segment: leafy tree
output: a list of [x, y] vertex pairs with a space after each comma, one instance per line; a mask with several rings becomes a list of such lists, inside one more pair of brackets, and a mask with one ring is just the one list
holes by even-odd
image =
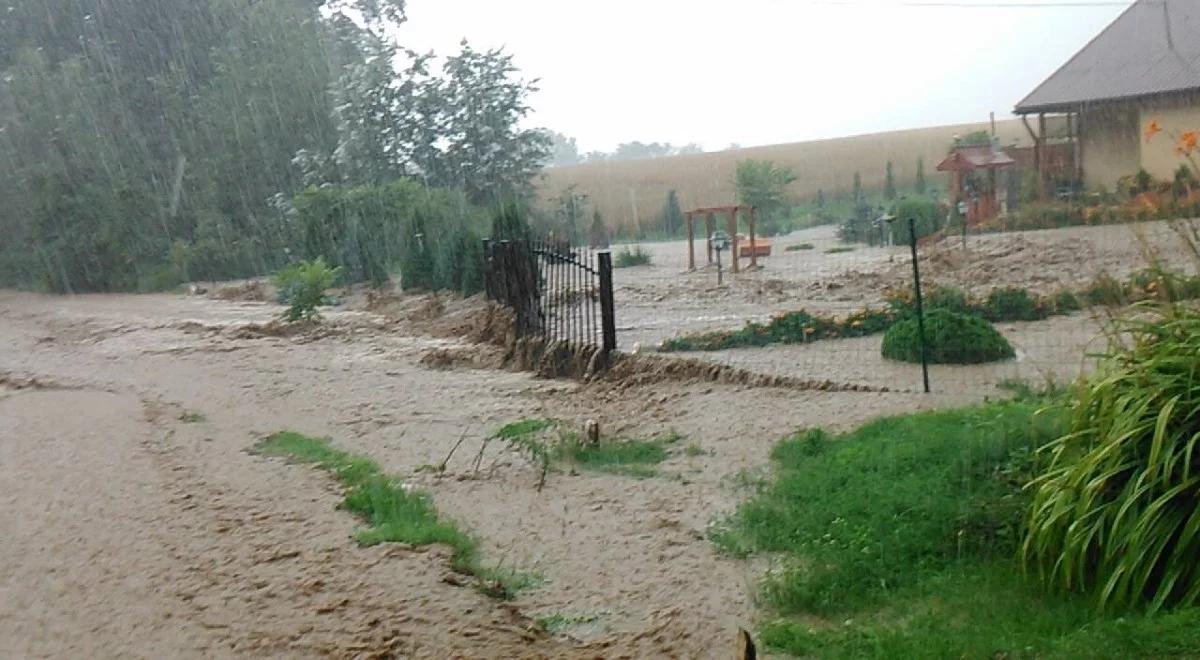
[[789, 168], [776, 165], [771, 161], [742, 160], [736, 165], [735, 184], [740, 204], [755, 206], [761, 220], [761, 226], [764, 232], [773, 233], [778, 229], [778, 215], [785, 205], [784, 197], [787, 186], [796, 180], [796, 174]]
[[574, 165], [582, 162], [583, 158], [579, 152], [576, 140], [561, 133], [551, 131], [547, 134], [551, 143], [550, 147], [549, 162], [550, 166], [561, 166]]
[[577, 242], [580, 236], [580, 226], [585, 217], [588, 195], [578, 192], [576, 185], [572, 184], [565, 189], [562, 193], [555, 198], [557, 223], [565, 232], [568, 239], [573, 243]]
[[518, 71], [511, 56], [499, 49], [479, 52], [463, 40], [461, 53], [447, 59], [443, 66], [444, 78], [433, 90], [440, 113], [439, 134], [446, 144], [441, 154], [443, 173], [437, 180], [439, 184], [463, 189], [473, 201], [495, 203], [529, 193], [531, 183], [549, 152], [551, 141], [543, 131], [519, 128], [520, 123], [530, 111], [527, 97], [538, 89], [534, 83], [514, 78]]
[[663, 212], [663, 229], [669, 235], [675, 235], [682, 229], [684, 221], [684, 216], [679, 203], [677, 192], [671, 189], [668, 193]]
[[915, 185], [914, 187], [915, 191], [918, 195], [924, 195], [927, 191], [927, 184], [925, 170], [924, 159], [922, 157], [918, 159], [917, 165]]
[[884, 194], [885, 199], [890, 201], [895, 199], [897, 195], [896, 185], [892, 161], [888, 160], [886, 166], [886, 170]]
[[339, 269], [329, 267], [322, 258], [311, 261], [303, 261], [280, 270], [273, 278], [281, 300], [289, 306], [283, 315], [286, 322], [311, 321], [319, 318], [318, 307], [326, 303], [325, 291], [333, 286], [339, 276]]

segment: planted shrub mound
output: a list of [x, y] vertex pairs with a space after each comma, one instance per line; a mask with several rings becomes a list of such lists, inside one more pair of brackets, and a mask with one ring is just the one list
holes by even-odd
[[1128, 345], [1116, 345], [1097, 374], [1081, 385], [1070, 403], [1067, 433], [1042, 449], [1051, 461], [1048, 470], [1034, 482], [1035, 490], [1023, 552], [1024, 562], [1048, 585], [1060, 591], [1092, 593], [1103, 608], [1123, 609], [1147, 605], [1151, 611], [1170, 606], [1200, 604], [1200, 453], [1200, 311], [1176, 304], [1134, 320], [1119, 321], [1114, 330], [1130, 339]]
[[[931, 363], [950, 364], [975, 364], [996, 361], [1014, 357], [1015, 353], [1008, 341], [985, 320], [973, 316], [936, 309], [926, 314], [927, 357]], [[893, 325], [885, 334], [882, 345], [882, 353], [885, 358], [908, 362], [920, 362], [921, 358], [918, 323], [917, 318], [910, 318]]]

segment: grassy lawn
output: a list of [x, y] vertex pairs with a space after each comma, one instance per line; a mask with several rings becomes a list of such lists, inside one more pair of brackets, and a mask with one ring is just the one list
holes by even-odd
[[1039, 468], [1036, 449], [1056, 435], [1062, 424], [1062, 414], [1045, 402], [1026, 399], [945, 412], [923, 413], [880, 420], [837, 438], [818, 430], [806, 430], [780, 442], [773, 452], [775, 473], [733, 517], [715, 526], [711, 537], [721, 551], [738, 556], [762, 553], [775, 561], [759, 587], [758, 599], [772, 617], [759, 632], [764, 644], [795, 656], [825, 658], [1073, 658], [1200, 657], [1200, 610], [1183, 610], [1160, 616], [1100, 616], [1091, 601], [1048, 595], [1023, 577], [1016, 558], [1030, 496], [1023, 487]]
[[334, 474], [346, 489], [342, 507], [358, 516], [370, 526], [357, 533], [358, 542], [367, 546], [390, 542], [401, 542], [419, 546], [435, 544], [446, 545], [454, 549], [453, 568], [459, 572], [479, 577], [481, 591], [495, 597], [510, 599], [521, 589], [532, 585], [536, 581], [531, 575], [487, 567], [481, 564], [478, 541], [455, 523], [440, 517], [427, 494], [411, 490], [396, 479], [385, 475], [374, 461], [335, 448], [327, 440], [308, 437], [295, 432], [279, 432], [255, 445], [255, 451], [261, 455], [285, 457], [300, 463], [314, 464]]

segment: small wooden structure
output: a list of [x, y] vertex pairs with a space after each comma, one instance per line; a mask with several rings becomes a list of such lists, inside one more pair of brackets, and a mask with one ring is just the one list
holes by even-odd
[[739, 257], [742, 253], [739, 249], [739, 236], [737, 230], [738, 213], [744, 213], [747, 219], [749, 231], [748, 235], [750, 268], [758, 268], [757, 259], [761, 253], [757, 245], [755, 228], [756, 222], [755, 206], [724, 206], [696, 209], [685, 213], [685, 218], [688, 236], [688, 270], [695, 270], [695, 220], [699, 217], [704, 219], [707, 264], [713, 264], [713, 255], [712, 236], [717, 226], [716, 215], [727, 215], [726, 230], [731, 240], [732, 270], [735, 274], [740, 271]]
[[948, 156], [937, 167], [938, 171], [951, 172], [954, 178], [951, 187], [952, 204], [956, 205], [960, 202], [967, 202], [967, 225], [979, 223], [997, 216], [1001, 210], [997, 174], [999, 170], [1012, 167], [1016, 161], [994, 144], [964, 146], [956, 145]]

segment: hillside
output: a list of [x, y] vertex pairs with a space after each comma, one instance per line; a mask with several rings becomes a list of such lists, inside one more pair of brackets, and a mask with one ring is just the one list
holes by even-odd
[[[735, 203], [733, 176], [737, 161], [749, 159], [770, 160], [791, 167], [799, 177], [788, 191], [797, 201], [815, 196], [820, 189], [829, 195], [850, 191], [855, 170], [861, 172], [864, 188], [882, 188], [887, 160], [893, 161], [898, 186], [910, 186], [915, 176], [918, 158], [924, 158], [928, 178], [945, 177], [934, 170], [956, 135], [989, 129], [987, 122], [925, 128], [804, 142], [632, 161], [595, 163], [547, 169], [539, 183], [539, 197], [545, 205], [571, 184], [589, 197], [611, 226], [631, 227], [637, 220], [648, 225], [656, 220], [669, 190], [677, 190], [683, 209]], [[996, 128], [1002, 144], [1030, 145], [1031, 141], [1019, 120], [997, 121]]]

